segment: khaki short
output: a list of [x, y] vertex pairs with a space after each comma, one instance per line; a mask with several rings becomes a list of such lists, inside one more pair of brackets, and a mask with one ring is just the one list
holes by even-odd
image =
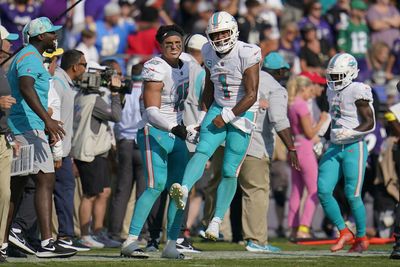
[[40, 170], [44, 173], [54, 173], [54, 165], [52, 153], [48, 142], [48, 138], [43, 131], [39, 130], [33, 130], [24, 133], [20, 135], [15, 136], [16, 140], [20, 143], [20, 146], [29, 145], [34, 144], [34, 156], [33, 173], [31, 174], [37, 174]]

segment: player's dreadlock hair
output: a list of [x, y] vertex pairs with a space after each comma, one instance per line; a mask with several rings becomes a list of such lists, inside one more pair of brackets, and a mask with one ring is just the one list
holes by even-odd
[[168, 37], [176, 35], [182, 38], [185, 34], [183, 30], [177, 25], [175, 24], [171, 25], [166, 25], [160, 26], [157, 32], [156, 37], [157, 42], [161, 44], [164, 40], [165, 39]]

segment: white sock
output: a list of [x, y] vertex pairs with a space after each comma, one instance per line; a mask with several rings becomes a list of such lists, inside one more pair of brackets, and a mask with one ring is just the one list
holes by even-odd
[[41, 241], [41, 246], [44, 247], [48, 245], [51, 239], [52, 241], [52, 238], [51, 238], [47, 239]]
[[1, 250], [7, 249], [8, 247], [8, 243], [3, 243], [1, 247]]
[[219, 224], [221, 224], [222, 220], [221, 218], [217, 217], [213, 217], [212, 221], [217, 222]]
[[126, 243], [128, 243], [129, 244], [138, 240], [138, 236], [129, 234], [125, 242]]
[[173, 249], [171, 250], [176, 250], [176, 240], [168, 240], [164, 249], [165, 250], [169, 250]]

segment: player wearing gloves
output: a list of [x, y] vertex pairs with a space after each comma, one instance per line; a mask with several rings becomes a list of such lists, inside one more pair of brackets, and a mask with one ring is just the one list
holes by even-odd
[[180, 209], [184, 209], [189, 191], [196, 182], [202, 175], [206, 163], [218, 147], [225, 141], [225, 146], [222, 171], [222, 179], [217, 190], [216, 209], [214, 216], [206, 231], [206, 237], [215, 240], [219, 235], [219, 227], [223, 217], [231, 202], [236, 191], [238, 175], [251, 139], [251, 133], [254, 127], [255, 113], [258, 108], [257, 96], [260, 68], [261, 52], [258, 46], [238, 41], [238, 28], [236, 20], [228, 12], [215, 12], [209, 20], [206, 32], [209, 42], [202, 47], [202, 52], [206, 69], [205, 86], [202, 99], [202, 107], [207, 113], [201, 123], [200, 140], [195, 153], [186, 167], [182, 184], [174, 184], [171, 188], [170, 194]]
[[338, 227], [340, 234], [336, 244], [331, 247], [332, 252], [343, 249], [344, 245], [353, 240], [354, 235], [346, 226], [337, 202], [332, 194], [339, 179], [344, 176], [345, 186], [345, 194], [355, 220], [357, 230], [354, 243], [348, 252], [361, 252], [367, 249], [369, 244], [366, 235], [366, 212], [361, 196], [364, 175], [368, 153], [366, 144], [362, 137], [375, 129], [374, 110], [372, 105], [373, 99], [370, 87], [366, 84], [352, 81], [358, 76], [357, 60], [351, 55], [346, 53], [341, 53], [334, 56], [330, 61], [327, 69], [328, 89], [328, 101], [330, 105], [330, 114], [332, 118], [331, 127], [331, 144], [319, 162], [318, 195], [326, 216]]
[[[142, 116], [144, 127], [138, 131], [138, 142], [145, 167], [146, 188], [136, 203], [127, 239], [123, 244], [121, 250], [122, 255], [130, 257], [146, 258], [149, 256], [140, 249], [137, 239], [154, 203], [164, 189], [170, 187], [172, 183], [181, 181], [188, 158], [188, 152], [185, 140], [190, 136], [185, 126], [181, 125], [184, 103], [188, 93], [189, 81], [189, 68], [188, 63], [180, 59], [183, 43], [183, 31], [176, 25], [160, 26], [156, 38], [160, 46], [162, 54], [153, 58], [145, 63], [142, 73], [144, 82], [143, 87], [143, 102], [145, 110]], [[167, 243], [162, 253], [162, 257], [176, 259], [181, 259], [185, 256], [176, 250], [176, 241], [179, 235], [183, 211], [177, 209], [175, 204], [170, 201], [168, 212]]]

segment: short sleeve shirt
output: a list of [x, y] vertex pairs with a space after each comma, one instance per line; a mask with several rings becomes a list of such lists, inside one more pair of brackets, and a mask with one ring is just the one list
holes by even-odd
[[47, 110], [48, 102], [49, 81], [51, 77], [43, 65], [43, 61], [42, 57], [36, 48], [32, 45], [28, 45], [18, 53], [12, 62], [7, 76], [11, 89], [11, 94], [16, 100], [16, 104], [12, 106], [9, 118], [9, 125], [12, 131], [16, 134], [21, 134], [27, 131], [36, 130], [44, 130], [44, 123], [32, 109], [31, 109], [22, 96], [20, 90], [19, 77], [28, 76], [34, 79], [34, 88], [43, 107]]
[[303, 134], [303, 130], [301, 124], [301, 117], [303, 117], [309, 114], [310, 114], [310, 112], [308, 108], [307, 102], [299, 97], [296, 97], [292, 104], [289, 107], [288, 114], [293, 133], [296, 135], [299, 135]]

